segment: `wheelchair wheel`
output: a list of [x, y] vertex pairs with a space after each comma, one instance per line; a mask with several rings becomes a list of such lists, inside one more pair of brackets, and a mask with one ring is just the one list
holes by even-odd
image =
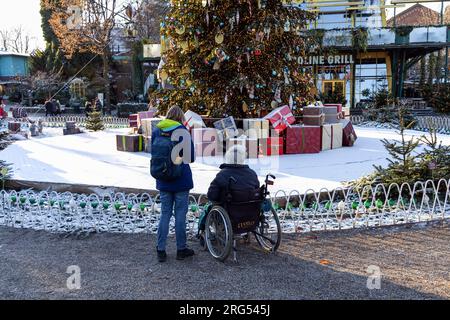
[[279, 248], [281, 241], [281, 227], [278, 216], [275, 210], [273, 208], [267, 212], [261, 213], [260, 220], [256, 229], [254, 233], [257, 241], [260, 246], [264, 250], [268, 252], [275, 252]]
[[220, 261], [225, 261], [231, 252], [233, 239], [233, 233], [231, 221], [227, 212], [223, 208], [219, 207], [212, 208], [207, 217], [205, 227], [205, 237], [206, 245], [209, 251], [214, 258]]

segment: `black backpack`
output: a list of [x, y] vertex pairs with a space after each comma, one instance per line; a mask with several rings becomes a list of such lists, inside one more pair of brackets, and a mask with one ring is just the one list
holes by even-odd
[[161, 132], [160, 136], [155, 137], [155, 138], [152, 142], [152, 147], [151, 170], [151, 174], [155, 179], [163, 181], [173, 181], [177, 179], [182, 176], [182, 164], [178, 165], [174, 164], [171, 158], [172, 151], [177, 142], [171, 141], [171, 133], [167, 133]]

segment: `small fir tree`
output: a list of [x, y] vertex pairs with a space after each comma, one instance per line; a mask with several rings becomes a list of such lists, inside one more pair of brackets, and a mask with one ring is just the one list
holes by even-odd
[[412, 181], [416, 181], [421, 179], [420, 173], [414, 152], [421, 141], [412, 137], [408, 139], [406, 136], [405, 131], [413, 126], [413, 122], [406, 124], [404, 116], [407, 112], [405, 107], [401, 106], [398, 111], [399, 119], [399, 134], [401, 139], [400, 141], [384, 139], [381, 141], [388, 152], [391, 158], [388, 158], [389, 164], [387, 168], [384, 168], [380, 166], [374, 166], [383, 183], [402, 183], [406, 180]]
[[422, 176], [425, 181], [429, 179], [433, 180], [446, 179], [446, 180], [450, 179], [450, 146], [442, 145], [442, 141], [438, 141], [437, 135], [437, 131], [434, 127], [430, 131], [429, 136], [424, 136], [420, 139], [426, 146], [424, 151], [420, 155], [421, 164], [422, 170]]
[[0, 160], [0, 182], [3, 190], [6, 180], [7, 180], [11, 178], [11, 171], [12, 173], [11, 165], [2, 160]]
[[100, 131], [104, 130], [104, 124], [102, 118], [102, 113], [96, 108], [90, 113], [88, 113], [88, 116], [86, 125], [86, 129], [94, 131]]

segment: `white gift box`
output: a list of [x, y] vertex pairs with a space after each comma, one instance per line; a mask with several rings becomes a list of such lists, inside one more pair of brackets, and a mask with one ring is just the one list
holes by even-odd
[[342, 123], [337, 123], [335, 124], [326, 124], [322, 126], [322, 151], [334, 149], [341, 148], [343, 143], [343, 128]]
[[193, 128], [202, 128], [206, 127], [206, 126], [201, 116], [198, 114], [192, 111], [188, 110], [185, 114], [185, 122], [183, 123], [186, 127], [189, 130]]
[[244, 134], [250, 138], [251, 139], [260, 139], [267, 138], [269, 137], [270, 129], [270, 124], [268, 120], [264, 119], [244, 119], [243, 122], [243, 126]]

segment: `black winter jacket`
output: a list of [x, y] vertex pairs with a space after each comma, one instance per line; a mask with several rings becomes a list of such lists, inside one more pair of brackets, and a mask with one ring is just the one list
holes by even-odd
[[256, 189], [260, 187], [260, 183], [256, 174], [248, 165], [236, 165], [224, 164], [220, 166], [221, 171], [217, 174], [216, 178], [212, 181], [207, 194], [209, 200], [213, 202], [222, 202], [221, 196], [228, 186], [231, 177], [235, 178], [237, 182], [235, 183], [231, 183], [231, 190], [252, 190]]

